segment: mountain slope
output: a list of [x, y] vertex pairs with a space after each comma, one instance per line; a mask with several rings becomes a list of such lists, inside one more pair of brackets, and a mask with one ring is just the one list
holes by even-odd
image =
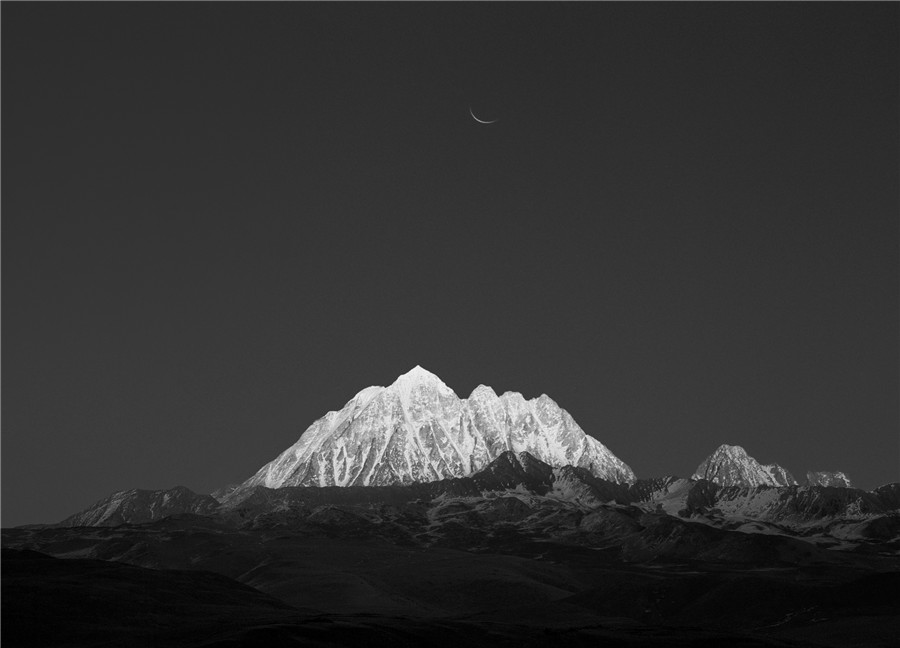
[[570, 415], [545, 394], [531, 401], [512, 391], [499, 396], [484, 384], [476, 388], [468, 399], [461, 399], [436, 376], [418, 366], [387, 387], [369, 387], [361, 391], [340, 410], [330, 412], [310, 426], [296, 443], [238, 487], [238, 491], [258, 486], [277, 488], [288, 486], [371, 486], [425, 482], [470, 475], [482, 469], [505, 451], [526, 452], [553, 466], [571, 465], [584, 468], [598, 477], [617, 482], [634, 482], [634, 472], [598, 441], [585, 434]]
[[851, 488], [852, 484], [850, 479], [844, 472], [817, 471], [819, 472], [809, 471], [807, 474], [807, 484], [811, 486], [821, 486], [842, 487]]

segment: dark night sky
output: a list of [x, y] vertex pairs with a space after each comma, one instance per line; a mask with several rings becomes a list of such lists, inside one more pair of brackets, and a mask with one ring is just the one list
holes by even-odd
[[[3, 525], [55, 521], [118, 489], [186, 486], [202, 493], [248, 476], [295, 440], [311, 422], [370, 384], [385, 384], [420, 363], [465, 397], [479, 382], [532, 397], [546, 392], [641, 476], [687, 475], [722, 442], [742, 445], [761, 462], [777, 461], [800, 476], [808, 469], [843, 469], [865, 489], [900, 479], [898, 184], [898, 3], [630, 4], [90, 4], [2, 3]], [[468, 109], [499, 123], [483, 127], [470, 118]]]

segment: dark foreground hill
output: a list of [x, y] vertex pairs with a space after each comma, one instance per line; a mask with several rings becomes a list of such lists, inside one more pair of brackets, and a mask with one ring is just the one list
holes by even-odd
[[[585, 576], [567, 583], [565, 564], [554, 561], [534, 569], [527, 561], [481, 556], [468, 566], [466, 556], [443, 552], [410, 561], [398, 554], [338, 542], [332, 551], [356, 550], [355, 559], [376, 558], [383, 563], [328, 572], [333, 562], [304, 575], [298, 587], [323, 592], [319, 609], [296, 607], [221, 575], [195, 570], [153, 570], [111, 562], [81, 559], [58, 560], [36, 552], [3, 550], [3, 646], [234, 646], [544, 646], [747, 646], [888, 646], [897, 635], [900, 583], [897, 574], [874, 574], [831, 582], [810, 575], [797, 581], [793, 574], [716, 571], [700, 574], [684, 568], [634, 569], [588, 568], [595, 585], [587, 586]], [[444, 612], [407, 606], [403, 612], [329, 612], [329, 574], [355, 575], [363, 583], [378, 586], [373, 574], [389, 568], [406, 578], [425, 568], [415, 581], [432, 590], [430, 597]], [[469, 605], [462, 601], [475, 588], [480, 609], [461, 612]], [[321, 558], [326, 551], [320, 543], [310, 557]], [[805, 605], [798, 615], [790, 612], [798, 599]], [[586, 560], [577, 556], [570, 568]], [[546, 591], [534, 597], [536, 586]]]

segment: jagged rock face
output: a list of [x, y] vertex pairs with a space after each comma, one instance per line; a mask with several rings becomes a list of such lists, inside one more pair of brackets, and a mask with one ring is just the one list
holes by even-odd
[[807, 484], [811, 486], [818, 486], [841, 487], [852, 488], [851, 480], [844, 472], [835, 472], [823, 471], [815, 472], [811, 471], [807, 473]]
[[708, 480], [722, 486], [786, 486], [797, 485], [796, 481], [789, 472], [777, 464], [761, 465], [740, 446], [723, 445], [699, 465], [692, 478], [696, 480], [703, 479]]
[[634, 472], [598, 441], [585, 434], [570, 415], [545, 394], [531, 401], [512, 391], [499, 396], [489, 387], [481, 385], [466, 399], [461, 399], [436, 376], [418, 366], [387, 387], [370, 387], [361, 391], [339, 411], [330, 412], [310, 426], [298, 441], [240, 486], [238, 490], [260, 485], [271, 488], [290, 486], [368, 486], [425, 482], [467, 476], [479, 471], [505, 451], [526, 452], [553, 466], [571, 465], [586, 468], [596, 476], [616, 482], [634, 482]]
[[60, 522], [58, 526], [70, 527], [85, 526], [115, 526], [127, 523], [138, 524], [158, 520], [171, 515], [190, 513], [200, 515], [211, 515], [220, 507], [219, 502], [209, 495], [200, 495], [184, 487], [179, 486], [169, 490], [157, 490], [153, 491], [136, 489], [116, 492], [85, 510], [75, 514]]

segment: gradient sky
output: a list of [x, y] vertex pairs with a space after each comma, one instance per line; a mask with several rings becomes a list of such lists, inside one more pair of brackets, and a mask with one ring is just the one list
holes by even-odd
[[480, 383], [533, 397], [546, 392], [641, 476], [687, 475], [721, 443], [740, 444], [762, 462], [776, 461], [800, 476], [807, 470], [844, 470], [864, 489], [900, 479], [900, 353], [898, 3], [496, 4], [3, 3], [2, 8], [2, 502], [3, 525], [56, 521], [119, 489], [185, 486], [202, 493], [246, 477], [295, 441], [308, 424], [370, 384], [388, 384], [419, 363], [465, 397]]

